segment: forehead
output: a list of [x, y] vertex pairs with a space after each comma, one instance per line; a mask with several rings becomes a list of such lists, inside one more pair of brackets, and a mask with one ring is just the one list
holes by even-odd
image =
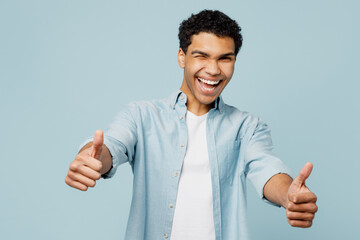
[[233, 38], [227, 36], [223, 37], [216, 36], [215, 34], [211, 33], [202, 32], [200, 33], [192, 36], [191, 40], [191, 44], [188, 46], [188, 50], [192, 51], [195, 50], [200, 50], [209, 53], [220, 54], [232, 52], [234, 53], [235, 51], [235, 43], [233, 39]]

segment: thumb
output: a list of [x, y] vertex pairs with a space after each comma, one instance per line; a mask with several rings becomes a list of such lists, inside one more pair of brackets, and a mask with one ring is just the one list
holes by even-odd
[[103, 131], [101, 130], [97, 130], [94, 135], [93, 144], [91, 150], [91, 157], [98, 159], [100, 158], [102, 150], [103, 142]]
[[301, 170], [299, 174], [294, 180], [295, 184], [298, 184], [296, 185], [301, 186], [305, 184], [305, 180], [309, 177], [311, 173], [313, 168], [313, 164], [311, 162], [307, 162]]

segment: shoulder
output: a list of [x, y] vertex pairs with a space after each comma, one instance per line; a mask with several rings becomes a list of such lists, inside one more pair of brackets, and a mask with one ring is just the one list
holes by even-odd
[[225, 117], [230, 118], [230, 119], [239, 121], [243, 124], [250, 125], [256, 125], [261, 121], [259, 117], [247, 111], [243, 111], [233, 106], [226, 104], [224, 104], [223, 107], [222, 111], [223, 111]]
[[267, 129], [268, 127], [266, 123], [259, 117], [247, 111], [243, 111], [233, 106], [224, 103], [222, 110], [222, 114], [223, 116], [221, 122], [225, 126], [231, 126], [232, 129], [238, 131], [240, 138], [251, 138], [255, 133], [261, 129]]
[[128, 103], [128, 107], [135, 109], [142, 112], [145, 111], [160, 111], [164, 109], [171, 108], [171, 106], [170, 102], [168, 98], [165, 98], [161, 99], [144, 100], [134, 101]]
[[126, 105], [123, 110], [124, 110], [131, 113], [134, 117], [138, 118], [139, 117], [143, 118], [147, 116], [159, 115], [160, 114], [164, 111], [170, 110], [172, 105], [171, 106], [171, 101], [167, 98], [160, 98], [162, 99], [142, 100], [132, 101], [127, 104]]

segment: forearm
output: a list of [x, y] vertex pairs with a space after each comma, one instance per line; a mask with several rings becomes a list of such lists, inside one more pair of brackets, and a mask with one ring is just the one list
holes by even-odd
[[[106, 173], [111, 169], [112, 165], [112, 157], [109, 150], [105, 144], [103, 144], [103, 148], [102, 149], [100, 161], [102, 162], [102, 167], [100, 171], [100, 174], [102, 174]], [[92, 142], [91, 142], [87, 144], [78, 152], [81, 152], [92, 147]]]
[[292, 178], [289, 175], [281, 173], [275, 175], [265, 184], [264, 189], [264, 197], [268, 200], [274, 203], [283, 206], [285, 209], [286, 207], [288, 190], [292, 182]]

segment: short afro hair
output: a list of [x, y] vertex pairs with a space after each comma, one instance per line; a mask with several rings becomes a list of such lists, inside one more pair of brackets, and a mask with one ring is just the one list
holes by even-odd
[[201, 33], [201, 32], [212, 33], [219, 37], [229, 37], [233, 38], [235, 45], [235, 55], [237, 55], [242, 45], [242, 40], [241, 29], [237, 22], [229, 17], [225, 14], [217, 10], [204, 10], [196, 14], [192, 14], [189, 18], [185, 20], [180, 24], [178, 37], [180, 42], [180, 47], [184, 52], [186, 54], [188, 47], [191, 43], [192, 36]]

